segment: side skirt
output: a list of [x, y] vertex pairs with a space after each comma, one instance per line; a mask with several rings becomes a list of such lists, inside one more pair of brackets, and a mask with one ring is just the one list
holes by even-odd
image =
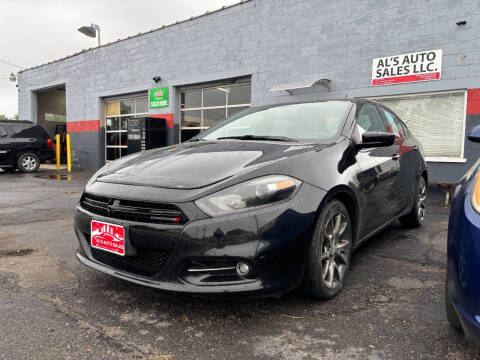
[[367, 235], [361, 239], [356, 241], [353, 247], [353, 252], [365, 242], [375, 235], [377, 234], [389, 226], [403, 216], [407, 214], [410, 210], [407, 211], [405, 210], [398, 215], [394, 217], [385, 223], [385, 224], [374, 230]]

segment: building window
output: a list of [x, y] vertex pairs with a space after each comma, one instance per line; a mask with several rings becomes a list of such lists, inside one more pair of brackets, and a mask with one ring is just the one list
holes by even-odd
[[107, 163], [126, 155], [128, 146], [127, 138], [128, 120], [137, 117], [144, 117], [148, 115], [148, 100], [146, 96], [138, 97], [106, 102], [105, 125], [105, 158]]
[[198, 89], [181, 91], [181, 129], [180, 136], [181, 142], [188, 140], [202, 131], [224, 119], [250, 107], [251, 101], [251, 83], [243, 83], [245, 84], [228, 85]]
[[392, 109], [398, 116], [408, 127], [408, 128], [423, 145], [424, 153], [428, 161], [451, 161], [456, 159], [460, 161], [463, 157], [465, 124], [465, 103], [466, 95], [465, 91], [456, 91], [452, 92], [448, 92], [424, 94], [418, 94], [405, 96], [381, 97], [372, 99]]
[[45, 113], [44, 116], [45, 117], [45, 121], [56, 122], [60, 122], [65, 123], [66, 121], [66, 115], [62, 114]]

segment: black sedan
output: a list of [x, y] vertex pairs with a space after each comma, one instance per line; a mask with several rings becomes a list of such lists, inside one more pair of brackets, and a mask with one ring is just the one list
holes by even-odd
[[79, 242], [77, 257], [85, 265], [125, 280], [165, 290], [189, 293], [275, 295], [287, 292], [301, 285], [314, 297], [330, 299], [342, 289], [353, 250], [376, 233], [398, 219], [407, 227], [421, 226], [425, 213], [427, 171], [420, 144], [398, 117], [387, 108], [367, 100], [342, 100], [278, 105], [249, 109], [225, 120], [189, 141], [182, 144], [130, 155], [109, 164], [98, 171], [88, 183], [75, 212], [75, 229]]

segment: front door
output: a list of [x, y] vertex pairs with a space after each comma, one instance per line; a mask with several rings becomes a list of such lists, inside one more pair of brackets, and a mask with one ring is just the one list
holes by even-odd
[[[397, 210], [397, 205], [396, 200], [397, 196], [396, 179], [399, 169], [399, 164], [394, 155], [395, 151], [395, 146], [360, 149], [356, 156], [358, 167], [358, 173], [357, 178], [365, 207], [363, 212], [362, 227], [360, 232], [362, 238], [384, 224], [393, 217]], [[357, 114], [357, 130], [360, 136], [365, 132], [386, 132], [386, 126], [375, 105], [369, 103], [362, 105]]]
[[385, 120], [387, 127], [387, 131], [395, 134], [394, 152], [393, 156], [397, 159], [399, 172], [394, 185], [397, 190], [395, 203], [397, 203], [396, 214], [397, 215], [408, 207], [411, 203], [415, 193], [416, 193], [417, 177], [420, 165], [418, 153], [418, 148], [404, 125], [402, 126], [401, 122], [395, 114], [382, 106], [379, 106], [380, 112]]

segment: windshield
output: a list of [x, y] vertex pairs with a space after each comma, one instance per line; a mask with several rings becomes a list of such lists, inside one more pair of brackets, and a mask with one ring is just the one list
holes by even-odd
[[267, 108], [251, 109], [245, 111], [227, 119], [198, 136], [196, 140], [215, 140], [225, 138], [252, 140], [270, 140], [283, 139], [317, 141], [333, 140], [341, 130], [345, 118], [351, 103], [346, 101], [329, 101], [326, 102], [293, 104]]

